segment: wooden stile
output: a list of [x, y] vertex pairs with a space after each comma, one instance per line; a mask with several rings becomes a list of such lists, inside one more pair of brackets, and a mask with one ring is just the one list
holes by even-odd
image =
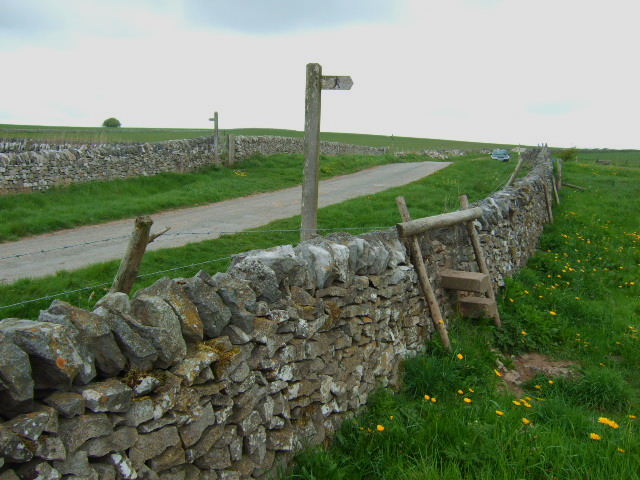
[[409, 220], [396, 225], [398, 232], [401, 237], [408, 237], [420, 234], [423, 234], [429, 230], [451, 226], [464, 222], [471, 221], [481, 217], [483, 212], [480, 208], [476, 207], [475, 208], [467, 209], [449, 213], [413, 220]]
[[[444, 347], [451, 352], [451, 346], [450, 341], [444, 320], [441, 313], [440, 307], [430, 282], [428, 276], [422, 255], [422, 253], [418, 239], [414, 234], [408, 240], [414, 265], [418, 274], [419, 281], [421, 289], [429, 307], [433, 324], [439, 335]], [[402, 218], [405, 223], [411, 221], [411, 219], [404, 197], [400, 196], [395, 199]], [[399, 224], [398, 229], [400, 234]]]
[[[491, 275], [487, 265], [481, 245], [479, 236], [477, 232], [473, 221], [469, 221], [465, 224], [470, 237], [476, 260], [480, 272], [487, 274], [491, 279]], [[462, 209], [469, 209], [469, 204], [467, 195], [461, 195], [459, 198]], [[488, 297], [497, 304], [494, 290], [491, 284], [487, 292]], [[497, 307], [496, 309], [496, 313], [494, 317], [494, 323], [497, 327], [501, 327], [501, 320]]]

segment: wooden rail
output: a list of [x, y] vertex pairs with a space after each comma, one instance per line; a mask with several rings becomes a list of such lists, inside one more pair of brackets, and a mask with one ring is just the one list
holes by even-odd
[[396, 228], [400, 237], [408, 237], [425, 233], [430, 230], [447, 227], [461, 223], [472, 221], [484, 215], [482, 209], [478, 207], [467, 209], [419, 219], [396, 224]]

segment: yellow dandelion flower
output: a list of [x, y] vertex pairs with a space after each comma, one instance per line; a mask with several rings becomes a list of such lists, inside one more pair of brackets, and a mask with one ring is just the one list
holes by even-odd
[[523, 402], [523, 403], [526, 408], [532, 408], [532, 405], [531, 404], [527, 402]]
[[524, 290], [525, 295], [526, 294], [529, 294], [529, 291], [528, 290]]
[[464, 391], [460, 389], [456, 391], [458, 392], [457, 393], [461, 395], [465, 394], [464, 393]]
[[431, 397], [428, 395], [424, 395], [424, 399], [428, 401], [428, 399], [429, 401]]
[[457, 358], [461, 360], [465, 358], [464, 357], [461, 353], [458, 353], [456, 356]]
[[471, 388], [469, 388], [469, 392], [474, 393], [475, 393], [475, 390]]
[[531, 422], [531, 420], [530, 420], [525, 417], [524, 416], [521, 420], [524, 425], [529, 425]]
[[528, 335], [526, 331], [524, 330], [522, 330], [521, 333], [521, 335], [525, 335], [524, 336]]
[[495, 413], [499, 416], [503, 416], [504, 414], [504, 412], [499, 410], [496, 410]]
[[376, 426], [377, 431], [381, 432], [385, 430], [385, 427], [382, 425], [377, 425], [377, 428]]
[[472, 399], [470, 398], [464, 398], [463, 401], [468, 404], [472, 403]]
[[617, 448], [617, 451], [620, 453], [625, 453], [626, 451], [626, 450], [621, 448]]
[[390, 420], [394, 420], [394, 416], [392, 415], [388, 418], [390, 418]]
[[554, 385], [554, 380], [548, 380], [548, 383], [552, 385], [553, 383]]
[[503, 373], [496, 369], [494, 369], [494, 373], [499, 377], [502, 377], [503, 375]]
[[509, 298], [509, 301], [512, 303], [516, 302], [515, 301], [513, 298]]
[[591, 439], [596, 440], [601, 440], [601, 436], [596, 433], [590, 433], [589, 436]]
[[628, 415], [629, 418], [634, 420], [638, 418], [637, 417], [636, 415]]
[[512, 403], [517, 406], [521, 406], [521, 402], [517, 400], [513, 400]]
[[599, 417], [598, 420], [598, 422], [609, 426], [612, 428], [616, 429], [619, 428], [619, 425], [614, 421], [605, 417]]
[[558, 314], [554, 311], [549, 311], [550, 314], [554, 316]]
[[436, 403], [437, 402], [437, 398], [436, 397], [432, 397], [431, 400], [432, 403]]
[[534, 388], [538, 389], [542, 389], [542, 386], [540, 385], [535, 385]]

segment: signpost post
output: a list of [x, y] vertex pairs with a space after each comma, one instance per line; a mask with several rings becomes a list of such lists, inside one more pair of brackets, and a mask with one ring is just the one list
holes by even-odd
[[305, 123], [304, 148], [305, 161], [304, 168], [304, 176], [302, 188], [301, 229], [301, 241], [311, 238], [316, 233], [317, 227], [318, 193], [319, 173], [320, 136], [321, 90], [350, 90], [354, 83], [350, 76], [322, 76], [322, 66], [314, 62], [306, 65]]
[[208, 120], [214, 122], [214, 160], [216, 164], [219, 164], [219, 140], [218, 117], [218, 112], [215, 112], [213, 117]]

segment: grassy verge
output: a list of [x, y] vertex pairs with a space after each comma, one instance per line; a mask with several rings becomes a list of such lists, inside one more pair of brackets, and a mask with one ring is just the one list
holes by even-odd
[[[472, 201], [483, 198], [501, 187], [509, 177], [516, 164], [496, 162], [485, 156], [466, 156], [449, 167], [417, 182], [369, 196], [354, 199], [319, 210], [318, 224], [320, 228], [339, 230], [356, 227], [366, 231], [376, 227], [392, 226], [399, 221], [394, 198], [401, 194], [405, 196], [414, 217], [440, 213], [458, 208], [458, 194], [467, 193]], [[299, 216], [275, 222], [253, 232], [224, 236], [219, 239], [190, 244], [184, 247], [148, 252], [143, 261], [141, 274], [145, 275], [158, 271], [195, 263], [206, 262], [248, 250], [298, 242], [299, 232], [276, 232], [260, 233], [266, 230], [293, 229], [299, 228]], [[6, 308], [1, 307], [59, 292], [77, 289], [111, 281], [117, 269], [117, 262], [107, 262], [71, 272], [60, 272], [54, 276], [33, 280], [21, 280], [10, 285], [0, 286], [0, 318], [14, 316], [26, 318], [36, 318], [39, 309], [46, 308], [52, 300], [43, 300], [18, 307]], [[82, 307], [89, 307], [107, 290], [104, 286], [59, 297]], [[190, 276], [202, 268], [212, 273], [227, 270], [228, 259], [173, 271], [170, 276]], [[160, 275], [153, 275], [139, 280], [136, 287], [141, 288], [157, 280]], [[474, 172], [473, 176], [468, 174], [471, 168]]]
[[[637, 220], [640, 169], [608, 167], [573, 163], [565, 165], [566, 180], [589, 188], [586, 192], [562, 189], [562, 205], [556, 209], [556, 223], [547, 228], [541, 240], [541, 250], [520, 273], [508, 282], [500, 305], [504, 327], [499, 331], [486, 322], [458, 321], [451, 334], [455, 351], [452, 355], [442, 350], [437, 343], [428, 344], [426, 354], [406, 362], [403, 388], [397, 393], [382, 389], [358, 417], [344, 425], [330, 449], [309, 450], [299, 456], [296, 468], [286, 477], [302, 479], [569, 479], [640, 479], [640, 387], [640, 294], [640, 232]], [[495, 370], [498, 351], [508, 365], [512, 355], [531, 350], [576, 363], [578, 374], [568, 379], [537, 376], [525, 386], [524, 394], [517, 398], [507, 392]]]
[[[275, 155], [268, 157], [256, 157], [237, 164], [235, 169], [211, 166], [201, 171], [190, 173], [165, 173], [153, 176], [79, 184], [38, 192], [0, 196], [0, 242], [35, 234], [83, 225], [93, 224], [181, 207], [195, 206], [298, 185], [302, 180], [303, 155]], [[323, 157], [321, 167], [321, 179], [352, 173], [374, 166], [396, 162], [431, 160], [425, 157], [411, 156], [406, 157], [349, 155], [337, 157]]]

